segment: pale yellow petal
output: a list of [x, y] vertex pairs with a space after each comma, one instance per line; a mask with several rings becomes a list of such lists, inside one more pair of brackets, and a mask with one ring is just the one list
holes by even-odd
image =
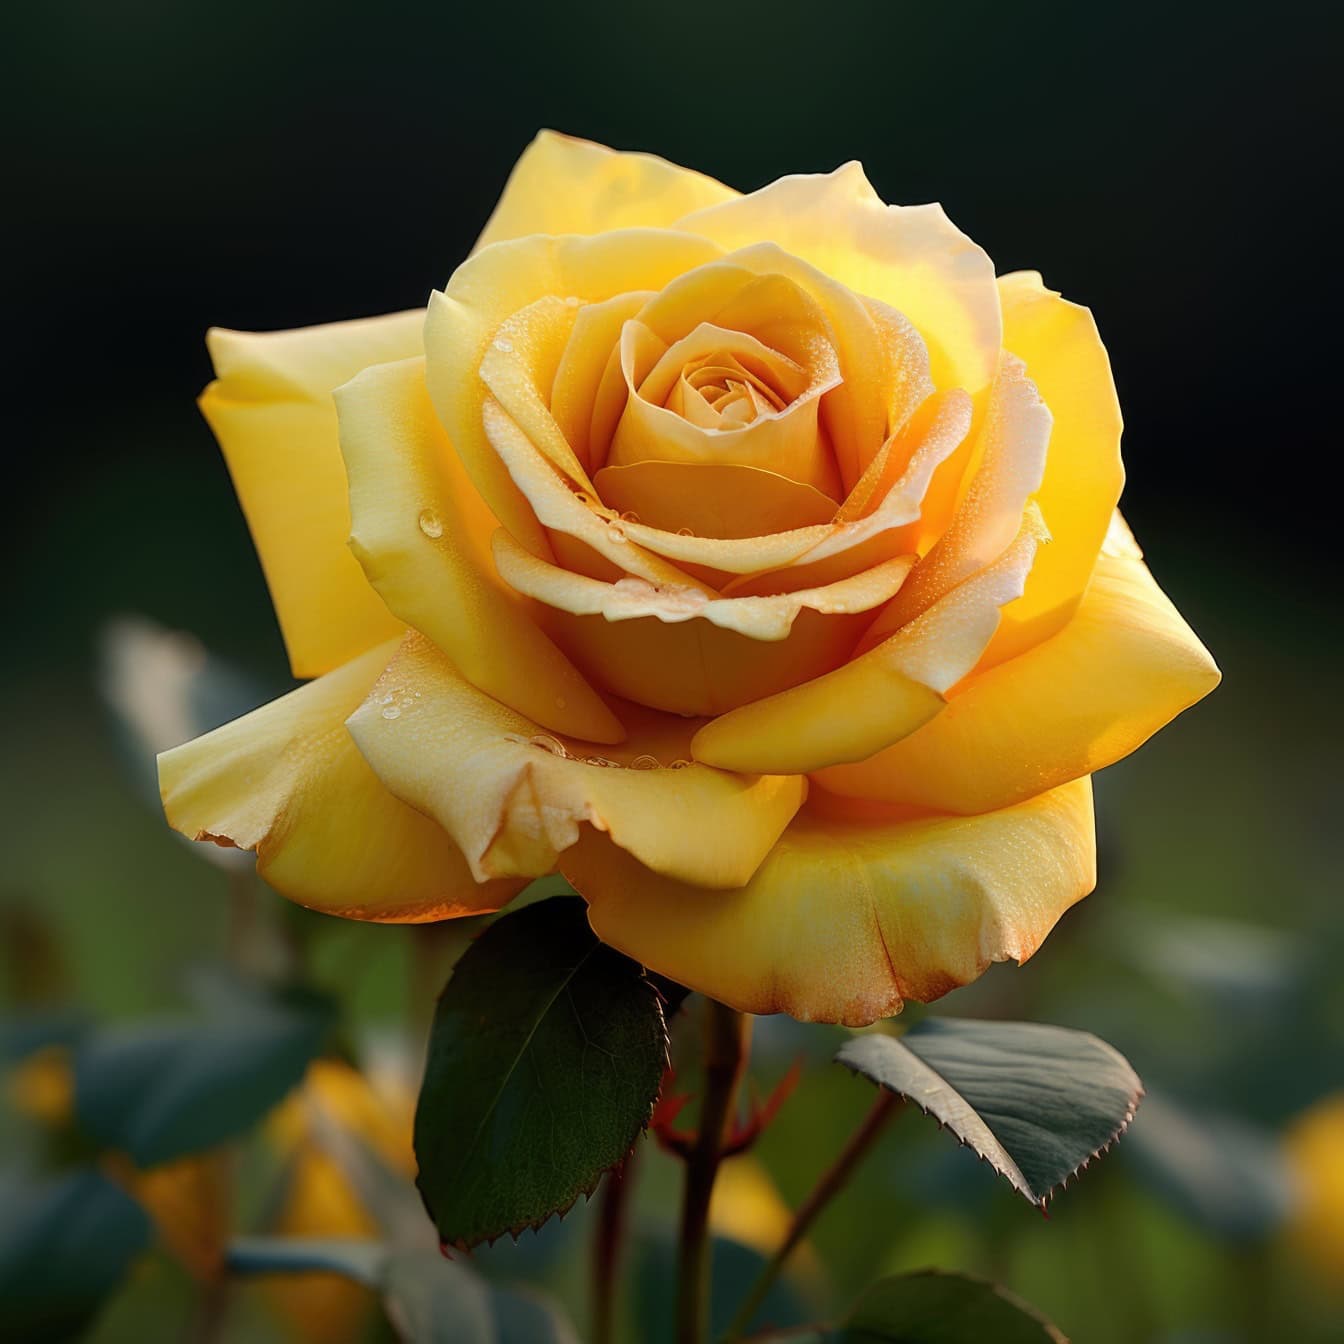
[[599, 834], [588, 835], [561, 857], [562, 872], [589, 901], [589, 918], [599, 937], [651, 969], [740, 1010], [858, 1026], [898, 1012], [906, 999], [928, 1001], [976, 978], [991, 962], [1030, 958], [1066, 909], [1089, 892], [1095, 883], [1095, 849], [1090, 781], [1081, 780], [1009, 809], [973, 818], [938, 817], [912, 820], [839, 819], [810, 804], [790, 825], [750, 882], [738, 891], [706, 891], [650, 873]]
[[610, 623], [651, 617], [667, 625], [700, 620], [758, 641], [771, 642], [785, 640], [804, 609], [830, 616], [845, 616], [870, 612], [896, 595], [914, 563], [914, 556], [892, 560], [830, 586], [769, 596], [716, 599], [687, 586], [661, 587], [630, 577], [608, 584], [545, 563], [521, 548], [502, 529], [495, 534], [494, 549], [497, 568], [504, 581], [522, 593], [557, 610], [576, 615], [598, 615]]
[[922, 559], [905, 588], [865, 637], [863, 647], [871, 647], [989, 564], [1004, 551], [1019, 530], [1025, 506], [1041, 484], [1052, 418], [1018, 360], [1005, 355], [988, 403], [977, 446], [980, 459], [965, 495], [945, 532]]
[[1160, 728], [1215, 687], [1220, 676], [1211, 658], [1139, 559], [1107, 556], [1100, 559], [1086, 594], [1074, 617], [1058, 634], [1016, 658], [967, 678], [949, 697], [947, 707], [927, 725], [866, 761], [825, 770], [818, 776], [828, 790], [849, 795], [961, 813], [987, 812], [1098, 770], [1129, 754]]
[[[745, 883], [804, 799], [806, 787], [801, 777], [744, 777], [688, 763], [690, 726], [670, 716], [627, 709], [627, 741], [607, 758], [594, 758], [589, 745], [539, 735], [539, 726], [476, 691], [431, 644], [413, 633], [348, 725], [360, 748], [386, 785], [409, 803], [438, 820], [462, 848], [476, 876], [530, 877], [553, 871], [558, 856], [576, 842], [584, 825], [605, 833], [649, 869], [704, 887], [732, 887]], [[384, 699], [402, 710], [393, 720], [384, 713]]]
[[417, 311], [297, 330], [253, 334], [214, 329], [206, 337], [217, 376], [200, 398], [201, 409], [221, 445], [265, 573], [295, 676], [317, 676], [397, 634], [401, 627], [372, 590], [346, 546], [349, 524], [345, 474], [338, 446], [333, 390], [368, 365], [420, 354], [424, 312]]
[[770, 241], [860, 294], [882, 302], [908, 318], [928, 346], [933, 380], [938, 387], [961, 387], [974, 394], [993, 379], [1001, 343], [1001, 319], [992, 263], [982, 249], [953, 226], [939, 205], [885, 206], [857, 163], [850, 163], [829, 174], [785, 177], [753, 193], [702, 209], [679, 224], [731, 250]]
[[474, 684], [551, 729], [602, 742], [619, 741], [621, 727], [571, 663], [535, 625], [529, 605], [497, 578], [488, 540], [498, 524], [475, 491], [428, 401], [422, 358], [369, 369], [338, 392], [342, 448], [347, 464], [353, 520], [352, 546], [374, 587], [398, 617], [436, 642]]
[[823, 675], [722, 715], [699, 730], [692, 744], [695, 758], [725, 769], [807, 773], [841, 762], [862, 760], [921, 727], [943, 710], [945, 693], [974, 667], [997, 627], [1000, 608], [1019, 595], [1043, 535], [1038, 516], [1030, 507], [1017, 540], [991, 565], [950, 592], [916, 618], [865, 653]]
[[703, 175], [645, 153], [619, 152], [588, 141], [543, 129], [520, 157], [477, 244], [478, 249], [499, 241], [534, 234], [592, 234], [628, 227], [668, 227], [687, 212], [734, 197], [737, 192]]
[[1005, 611], [1003, 622], [985, 657], [986, 666], [1007, 660], [1058, 631], [1073, 613], [1085, 589], [1123, 485], [1124, 471], [1120, 455], [1121, 415], [1108, 358], [1090, 311], [1045, 288], [1038, 274], [1022, 272], [1000, 278], [999, 287], [1003, 308], [1005, 348], [1026, 362], [1027, 371], [1054, 417], [1044, 476], [1036, 497], [1054, 539], [1034, 568], [1022, 598]]
[[357, 749], [343, 721], [361, 704], [398, 646], [394, 640], [242, 718], [159, 756], [160, 787], [169, 824], [189, 838], [255, 850], [261, 876], [295, 902], [332, 914], [373, 921], [417, 922], [498, 909], [520, 888], [517, 882], [476, 883], [458, 847], [436, 823], [396, 798], [381, 784]]

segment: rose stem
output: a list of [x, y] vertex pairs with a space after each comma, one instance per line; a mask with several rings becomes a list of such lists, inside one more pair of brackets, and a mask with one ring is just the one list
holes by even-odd
[[593, 1344], [612, 1344], [615, 1339], [615, 1306], [621, 1254], [624, 1242], [629, 1200], [638, 1149], [632, 1149], [625, 1159], [607, 1173], [603, 1181], [599, 1202], [598, 1224], [594, 1243], [592, 1292], [593, 1296]]
[[723, 1344], [740, 1339], [793, 1251], [802, 1240], [815, 1219], [846, 1182], [902, 1103], [902, 1098], [883, 1089], [861, 1125], [852, 1135], [833, 1163], [823, 1174], [795, 1214], [784, 1242], [763, 1267], [722, 1338]]
[[709, 1212], [713, 1188], [722, 1155], [723, 1138], [745, 1063], [750, 1031], [750, 1018], [715, 1001], [707, 1000], [706, 1013], [705, 1091], [695, 1143], [686, 1161], [686, 1176], [679, 1244], [677, 1301], [676, 1306], [677, 1344], [705, 1344], [709, 1314], [710, 1262]]

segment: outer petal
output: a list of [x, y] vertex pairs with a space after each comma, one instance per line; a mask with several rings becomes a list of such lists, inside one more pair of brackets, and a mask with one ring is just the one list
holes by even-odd
[[533, 623], [529, 605], [498, 580], [490, 553], [490, 537], [498, 525], [473, 487], [434, 414], [425, 386], [423, 358], [371, 368], [340, 390], [341, 446], [348, 466], [353, 523], [352, 546], [372, 584], [397, 616], [432, 639], [474, 684], [551, 729], [600, 742], [620, 741], [622, 728], [571, 663]]
[[882, 743], [894, 742], [920, 728], [943, 709], [943, 695], [973, 668], [997, 627], [1000, 608], [1019, 595], [1043, 534], [1037, 513], [1029, 509], [1018, 538], [991, 566], [954, 589], [926, 611], [873, 648], [827, 674], [733, 710], [710, 722], [696, 734], [692, 744], [696, 759], [727, 769], [776, 772], [810, 772], [835, 763], [865, 759]]
[[353, 743], [343, 721], [361, 703], [396, 648], [395, 642], [374, 649], [341, 668], [241, 718], [159, 757], [161, 794], [169, 824], [188, 837], [256, 851], [260, 875], [299, 904], [350, 918], [395, 922], [421, 922], [498, 909], [517, 892], [520, 882], [475, 883], [457, 846], [437, 824], [397, 799], [380, 783]]
[[907, 317], [928, 345], [933, 379], [939, 387], [959, 386], [974, 394], [993, 379], [1001, 342], [1001, 322], [992, 264], [984, 251], [952, 225], [939, 205], [889, 206], [882, 202], [856, 162], [828, 174], [787, 176], [753, 193], [702, 210], [682, 220], [679, 226], [733, 249], [771, 241], [859, 293], [888, 305]]
[[798, 1019], [862, 1025], [899, 1011], [905, 998], [927, 1001], [976, 978], [993, 961], [1030, 957], [1065, 910], [1090, 891], [1096, 881], [1091, 782], [1084, 779], [1010, 809], [975, 818], [930, 818], [900, 821], [830, 819], [809, 804], [780, 839], [751, 882], [738, 891], [708, 892], [642, 870], [634, 859], [596, 834], [588, 836], [561, 858], [562, 872], [590, 902], [589, 917], [598, 937], [655, 970], [738, 1009], [755, 1013], [786, 1012]]
[[594, 143], [543, 129], [523, 153], [513, 169], [499, 201], [477, 243], [477, 249], [499, 241], [535, 234], [592, 234], [628, 227], [668, 227], [688, 212], [733, 198], [739, 193], [713, 179], [649, 154], [616, 151]]
[[609, 758], [590, 757], [587, 745], [538, 736], [537, 725], [475, 690], [429, 642], [412, 631], [386, 673], [348, 723], [360, 750], [396, 795], [436, 818], [461, 846], [477, 876], [534, 876], [553, 871], [558, 855], [579, 840], [581, 822], [604, 832], [651, 870], [703, 887], [733, 887], [746, 882], [801, 804], [807, 789], [801, 777], [744, 777], [688, 763], [691, 726], [674, 717], [627, 707], [628, 740]]
[[368, 365], [420, 354], [424, 311], [288, 331], [254, 334], [214, 329], [206, 337], [217, 376], [200, 398], [201, 409], [219, 441], [259, 552], [295, 676], [318, 676], [396, 634], [401, 627], [372, 590], [346, 546], [349, 524], [345, 474], [338, 446], [332, 391]]
[[1078, 612], [1060, 633], [1017, 658], [970, 677], [951, 694], [946, 709], [922, 728], [866, 761], [822, 771], [817, 778], [831, 792], [962, 813], [988, 812], [1093, 772], [1129, 754], [1166, 723], [1215, 687], [1221, 676], [1207, 652], [1138, 558], [1103, 555]]
[[1123, 485], [1124, 472], [1120, 454], [1121, 414], [1107, 355], [1090, 312], [1045, 288], [1038, 273], [1021, 271], [998, 280], [1003, 309], [1005, 348], [1026, 362], [1028, 376], [1035, 384], [1054, 418], [1044, 476], [1036, 498], [1052, 534], [1052, 543], [1035, 565], [1022, 598], [1005, 610], [1002, 625], [985, 656], [986, 666], [1006, 660], [1061, 629], [1077, 607], [1090, 576]]

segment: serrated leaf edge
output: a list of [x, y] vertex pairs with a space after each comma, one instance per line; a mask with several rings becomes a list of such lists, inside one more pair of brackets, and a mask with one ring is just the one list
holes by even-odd
[[[1132, 1122], [1146, 1093], [1142, 1082], [1124, 1056], [1119, 1056], [1134, 1074], [1136, 1086], [1127, 1103], [1125, 1115], [1112, 1135], [1037, 1199], [1032, 1198], [995, 1165], [989, 1156], [952, 1129], [914, 1096], [889, 1087], [837, 1056], [833, 1059], [855, 1075], [864, 1078], [880, 1090], [885, 1090], [911, 1103], [923, 1114], [933, 1119], [939, 1130], [950, 1132], [961, 1147], [971, 1151], [998, 1176], [1008, 1179], [1009, 1185], [1030, 1205], [1039, 1208], [1042, 1214], [1048, 1217], [1048, 1203], [1072, 1182], [1097, 1158], [1106, 1154], [1123, 1136]], [[915, 1052], [911, 1050], [919, 1062], [944, 1081], [960, 1097], [960, 1091], [935, 1068]], [[1115, 1049], [1092, 1032], [1080, 1032], [1110, 1049]], [[892, 1036], [893, 1040], [900, 1042], [902, 1037]]]

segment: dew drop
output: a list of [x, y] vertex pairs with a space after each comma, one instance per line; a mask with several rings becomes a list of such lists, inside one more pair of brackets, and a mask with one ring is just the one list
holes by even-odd
[[582, 305], [582, 299], [577, 296], [570, 295], [566, 297], [564, 301], [567, 306], [576, 308]]
[[555, 701], [556, 708], [562, 711], [567, 708], [567, 700], [563, 697], [557, 697]]
[[681, 536], [690, 537], [695, 535], [692, 529], [684, 527], [677, 529], [677, 535]]
[[503, 337], [495, 338], [492, 344], [494, 349], [502, 353], [512, 353], [514, 347], [511, 341]]
[[425, 536], [432, 539], [437, 539], [443, 535], [443, 524], [437, 513], [430, 509], [425, 509], [419, 514], [418, 523], [420, 529]]
[[395, 705], [388, 705], [382, 709], [381, 714], [383, 719], [391, 721], [400, 717], [401, 709]]

